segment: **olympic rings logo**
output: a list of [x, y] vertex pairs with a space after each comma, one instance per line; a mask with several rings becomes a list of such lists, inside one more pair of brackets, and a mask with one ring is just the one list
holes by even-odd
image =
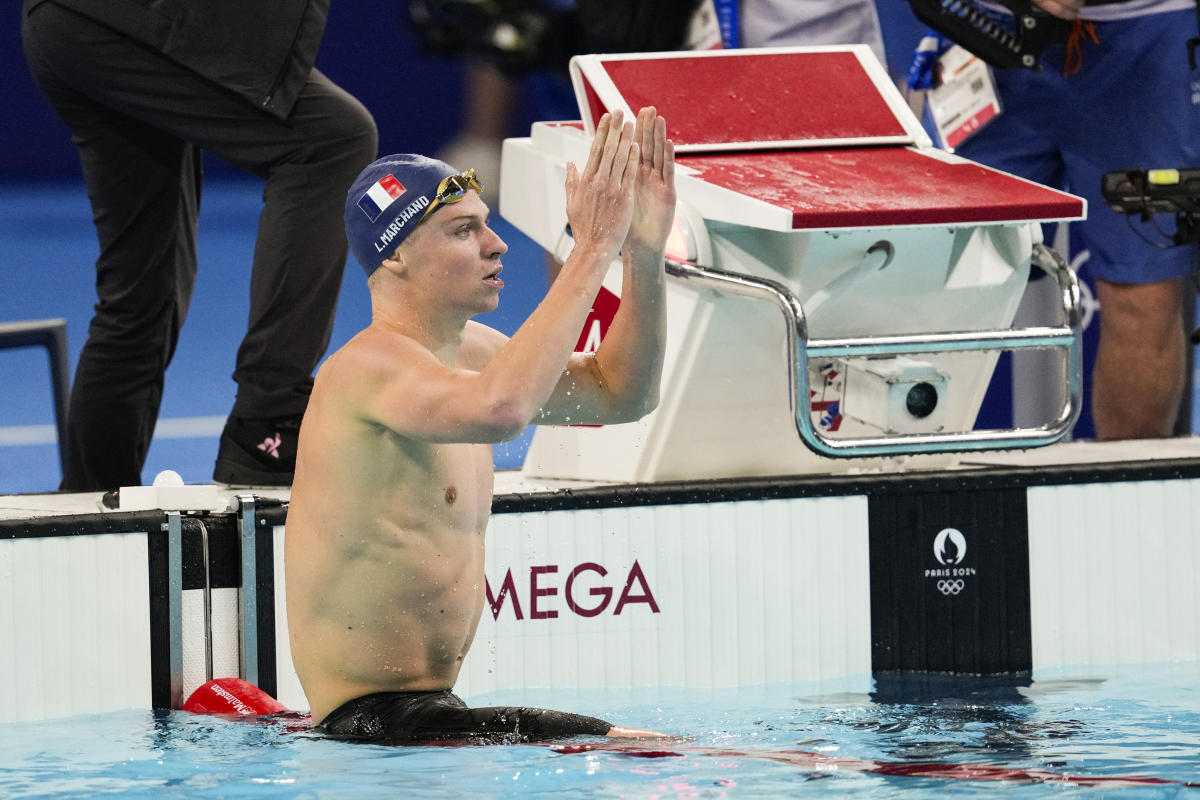
[[965, 587], [965, 582], [961, 579], [956, 579], [952, 580], [938, 580], [937, 587], [942, 594], [947, 596], [959, 594]]

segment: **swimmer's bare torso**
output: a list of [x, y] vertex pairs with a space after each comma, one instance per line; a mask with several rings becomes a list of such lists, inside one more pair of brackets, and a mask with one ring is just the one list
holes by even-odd
[[[665, 137], [665, 123], [650, 106], [639, 112], [637, 124], [623, 123], [621, 113], [601, 116], [585, 167], [567, 167], [567, 213], [576, 243], [545, 297], [511, 339], [470, 319], [495, 309], [499, 303], [501, 258], [508, 248], [488, 225], [488, 208], [472, 189], [425, 218], [370, 275], [372, 323], [321, 366], [302, 426], [287, 525], [285, 552], [288, 623], [293, 660], [317, 723], [343, 703], [372, 693], [445, 690], [453, 686], [475, 634], [484, 602], [484, 535], [492, 499], [492, 444], [517, 437], [529, 424], [616, 423], [639, 419], [657, 404], [665, 338], [663, 251], [675, 208], [673, 147]], [[618, 257], [622, 264], [622, 301], [596, 353], [576, 353], [573, 348], [609, 266]]]
[[[372, 692], [446, 689], [453, 686], [475, 633], [484, 600], [484, 535], [493, 495], [493, 454], [488, 444], [428, 442], [405, 438], [379, 424], [345, 412], [346, 397], [372, 391], [356, 360], [380, 357], [402, 358], [418, 344], [400, 335], [369, 328], [322, 367], [304, 422], [301, 447], [288, 517], [285, 552], [288, 584], [313, 588], [304, 592], [288, 591], [289, 634], [295, 663], [317, 722], [343, 702]], [[501, 336], [472, 323], [463, 337], [466, 359], [477, 363], [489, 349], [484, 343]], [[337, 408], [330, 407], [324, 388], [338, 382]]]

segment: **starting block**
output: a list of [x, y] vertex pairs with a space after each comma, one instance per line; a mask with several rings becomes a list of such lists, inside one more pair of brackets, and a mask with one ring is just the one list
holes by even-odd
[[[595, 123], [603, 112], [622, 109], [630, 120], [641, 106], [656, 105], [676, 146], [678, 203], [668, 255], [668, 341], [659, 409], [638, 422], [619, 426], [538, 428], [523, 467], [528, 477], [637, 482], [879, 469], [882, 465], [949, 466], [961, 451], [1033, 447], [1061, 440], [1075, 423], [1080, 407], [1080, 310], [1078, 281], [1069, 266], [1041, 243], [1041, 222], [1083, 219], [1084, 200], [936, 150], [869, 47], [855, 46], [580, 56], [570, 66], [582, 120], [534, 124], [530, 136], [504, 142], [500, 205], [503, 216], [561, 260], [570, 253], [564, 189], [567, 162], [585, 163]], [[1000, 351], [1031, 348], [1057, 351], [1066, 398], [1054, 418], [1037, 427], [993, 431], [973, 428]], [[1033, 264], [1057, 281], [1062, 317], [1035, 328], [1010, 328]], [[614, 261], [579, 341], [594, 350], [620, 300], [621, 266]]]

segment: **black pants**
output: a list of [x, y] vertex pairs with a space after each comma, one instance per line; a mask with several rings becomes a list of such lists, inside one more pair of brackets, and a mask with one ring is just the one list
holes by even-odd
[[603, 736], [610, 730], [611, 724], [593, 717], [543, 709], [516, 707], [489, 707], [471, 708], [449, 690], [435, 691], [386, 692], [367, 695], [347, 702], [330, 713], [316, 728], [333, 738], [381, 744], [406, 744], [467, 738], [502, 738], [506, 741], [544, 740], [584, 735]]
[[376, 156], [377, 132], [369, 113], [359, 102], [314, 69], [287, 120], [275, 118], [235, 94], [102, 25], [48, 2], [37, 7], [22, 23], [25, 52], [35, 82], [69, 128], [79, 152], [101, 250], [96, 265], [97, 302], [72, 387], [63, 490], [101, 490], [138, 483], [161, 403], [165, 372], [187, 312], [196, 275], [196, 230], [201, 188], [201, 150], [206, 150], [266, 181], [250, 278], [250, 311], [247, 331], [236, 354], [234, 415], [259, 419], [302, 415], [312, 388], [312, 373], [328, 346], [347, 250], [342, 219], [346, 191], [360, 170]]

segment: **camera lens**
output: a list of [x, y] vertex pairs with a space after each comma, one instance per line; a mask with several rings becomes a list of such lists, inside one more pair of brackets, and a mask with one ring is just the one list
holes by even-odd
[[936, 408], [938, 401], [937, 389], [929, 382], [921, 382], [913, 385], [908, 392], [906, 398], [906, 409], [914, 417], [919, 419], [929, 416]]

